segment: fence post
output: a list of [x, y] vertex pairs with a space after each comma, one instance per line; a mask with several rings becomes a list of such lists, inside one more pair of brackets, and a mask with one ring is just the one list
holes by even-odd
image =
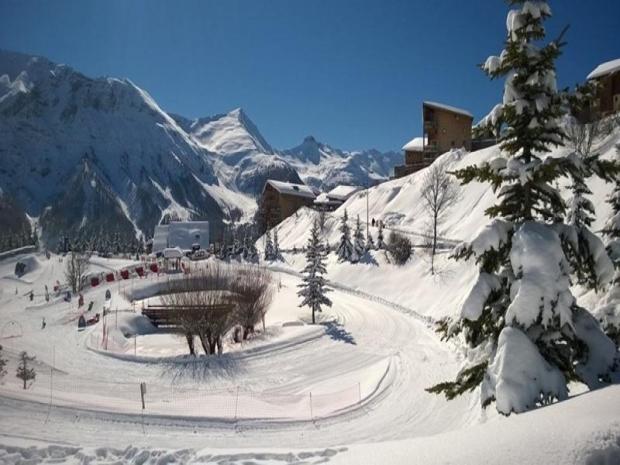
[[53, 373], [55, 365], [55, 346], [53, 346], [52, 366], [50, 368], [50, 391], [49, 406], [47, 415], [44, 423], [47, 424], [48, 421], [50, 416], [51, 410], [53, 403]]
[[312, 395], [310, 391], [309, 395], [310, 409], [310, 418], [312, 422], [313, 420], [313, 410], [312, 399]]
[[236, 421], [237, 417], [238, 409], [239, 389], [239, 386], [237, 386], [236, 392], [235, 407], [235, 411], [234, 418]]

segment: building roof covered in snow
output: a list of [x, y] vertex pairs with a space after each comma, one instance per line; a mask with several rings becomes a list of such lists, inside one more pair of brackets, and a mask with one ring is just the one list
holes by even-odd
[[332, 200], [329, 198], [327, 193], [322, 193], [314, 200], [314, 204], [330, 205], [334, 204], [339, 204], [342, 202]]
[[601, 77], [607, 75], [620, 71], [620, 58], [613, 60], [601, 64], [596, 67], [587, 77], [587, 79], [596, 79]]
[[341, 185], [334, 188], [326, 194], [329, 199], [345, 201], [357, 192], [363, 189], [361, 186]]
[[423, 150], [424, 144], [424, 138], [422, 137], [416, 137], [410, 141], [402, 147], [402, 150], [407, 151], [419, 151]]
[[267, 180], [266, 184], [270, 185], [281, 194], [288, 195], [310, 198], [315, 199], [319, 193], [314, 191], [311, 187], [304, 184], [296, 184], [287, 182], [272, 180]]
[[429, 101], [423, 101], [423, 105], [434, 108], [447, 111], [454, 113], [461, 114], [465, 116], [473, 118], [472, 114], [466, 110], [451, 106], [435, 102]]
[[163, 250], [163, 254], [164, 258], [169, 259], [173, 259], [182, 258], [183, 256], [183, 252], [180, 248], [176, 247], [171, 247], [173, 248], [166, 248]]

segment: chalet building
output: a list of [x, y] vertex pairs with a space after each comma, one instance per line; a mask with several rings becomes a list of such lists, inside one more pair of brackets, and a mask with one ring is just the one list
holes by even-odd
[[285, 219], [293, 214], [300, 208], [304, 206], [312, 207], [319, 192], [304, 184], [296, 184], [273, 180], [268, 180], [265, 185], [259, 203], [259, 221], [263, 230], [269, 229], [275, 226]]
[[402, 147], [405, 154], [405, 164], [395, 167], [394, 176], [398, 178], [420, 170], [428, 166], [441, 154], [455, 148], [464, 148], [470, 151], [472, 146], [472, 131], [473, 115], [465, 110], [434, 102], [425, 101], [423, 105], [423, 136], [415, 138]]
[[586, 78], [590, 81], [596, 81], [599, 85], [597, 99], [593, 110], [593, 114], [603, 117], [620, 112], [620, 59], [616, 59], [611, 61], [601, 64], [594, 69]]
[[357, 192], [361, 191], [363, 188], [359, 186], [340, 185], [328, 192], [320, 194], [314, 201], [314, 206], [317, 210], [334, 211], [353, 195]]

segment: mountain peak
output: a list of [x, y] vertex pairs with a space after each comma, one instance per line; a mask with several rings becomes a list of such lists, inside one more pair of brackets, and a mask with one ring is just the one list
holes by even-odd
[[[220, 114], [210, 117], [198, 118], [191, 123], [189, 130], [194, 139], [211, 152], [227, 155], [227, 159], [232, 163], [236, 163], [238, 156], [255, 152], [271, 154], [275, 152], [260, 133], [258, 129], [242, 108], [238, 107], [224, 114]], [[183, 122], [181, 118], [175, 117], [177, 121]]]
[[247, 118], [247, 116], [243, 109], [241, 107], [237, 107], [229, 112], [228, 115], [239, 119], [243, 118]]

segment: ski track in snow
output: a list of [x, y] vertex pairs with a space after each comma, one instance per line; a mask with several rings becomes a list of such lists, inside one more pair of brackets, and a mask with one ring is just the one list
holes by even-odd
[[[14, 296], [3, 278], [1, 300], [9, 318], [17, 320], [23, 325], [24, 336], [5, 343], [9, 356], [24, 348], [36, 355], [41, 365], [34, 387], [22, 393], [5, 385], [16, 382], [8, 377], [0, 390], [0, 443], [35, 437], [40, 440], [92, 447], [116, 447], [120, 444], [198, 449], [206, 447], [226, 448], [275, 446], [333, 448], [343, 444], [378, 441], [433, 434], [475, 423], [479, 420], [478, 403], [473, 395], [448, 403], [443, 398], [424, 392], [425, 388], [454, 375], [459, 365], [456, 355], [436, 337], [428, 325], [429, 319], [378, 297], [338, 285], [332, 295], [334, 306], [323, 313], [325, 335], [276, 344], [273, 350], [249, 349], [248, 353], [229, 353], [227, 360], [234, 361], [229, 369], [210, 366], [206, 378], [185, 382], [198, 383], [206, 389], [234, 387], [240, 383], [250, 389], [272, 395], [291, 395], [311, 390], [334, 392], [351, 386], [358, 377], [370, 377], [368, 370], [388, 360], [392, 366], [378, 382], [378, 388], [359, 405], [323, 418], [293, 418], [274, 421], [268, 419], [184, 417], [182, 408], [178, 415], [139, 414], [137, 385], [141, 381], [147, 381], [147, 395], [172, 382], [172, 373], [163, 368], [170, 365], [119, 360], [87, 349], [88, 337], [101, 331], [98, 325], [83, 334], [75, 331], [75, 321], [67, 322], [70, 305], [56, 300], [47, 308], [35, 299], [31, 310], [24, 311], [26, 284], [18, 284], [24, 291]], [[293, 320], [308, 309], [297, 309], [296, 286], [299, 279], [288, 273], [279, 273], [283, 288], [273, 305], [291, 309]], [[32, 273], [31, 279], [40, 287], [59, 278], [60, 265], [55, 256], [51, 261], [41, 260], [41, 268]], [[49, 376], [43, 368], [53, 363], [57, 370], [54, 374], [54, 396], [61, 400], [49, 408]], [[103, 285], [85, 293], [85, 301], [93, 300], [97, 309], [108, 286]], [[329, 458], [320, 455], [303, 458], [297, 454], [287, 463], [316, 463]], [[101, 406], [94, 396], [102, 386], [109, 386], [109, 396]], [[123, 450], [105, 453], [108, 461], [122, 460]], [[253, 463], [250, 457], [237, 459], [231, 456], [220, 463]], [[50, 458], [59, 450], [46, 448], [36, 452]], [[0, 264], [0, 276], [9, 275], [10, 262]], [[25, 449], [12, 449], [11, 455], [36, 454]], [[49, 323], [44, 333], [40, 332], [40, 322], [44, 315]], [[75, 406], [66, 401], [72, 394], [76, 399]], [[256, 463], [279, 463], [275, 457], [272, 462], [264, 459]], [[109, 286], [117, 299], [117, 286]], [[72, 457], [87, 453], [79, 450]]]

